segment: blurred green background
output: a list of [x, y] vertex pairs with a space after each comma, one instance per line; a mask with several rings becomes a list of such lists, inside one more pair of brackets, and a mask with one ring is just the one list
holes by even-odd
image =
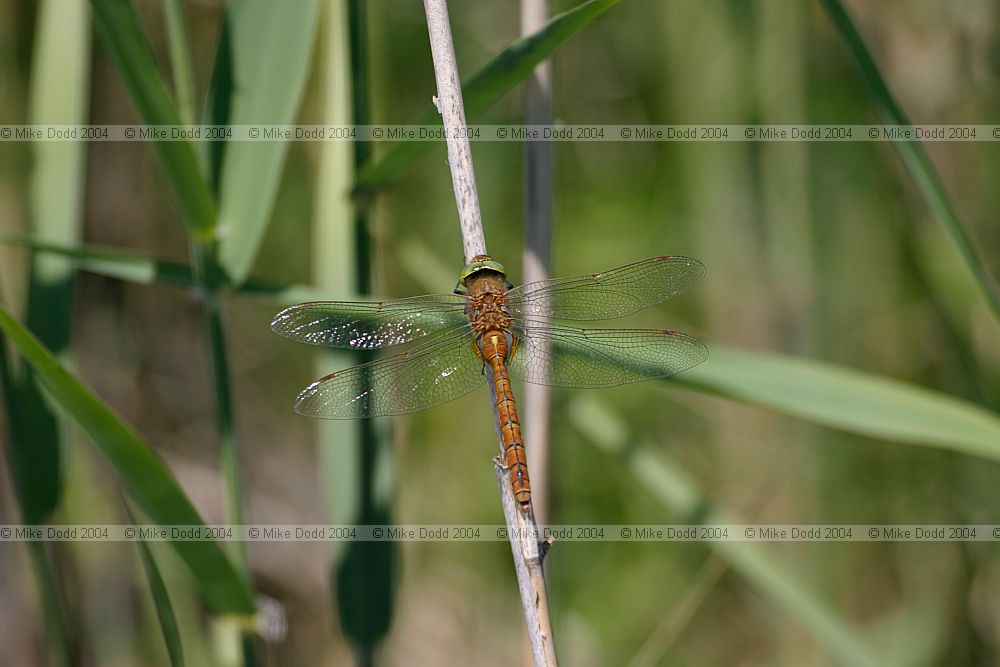
[[[571, 523], [988, 524], [1000, 518], [999, 324], [914, 169], [888, 143], [565, 143], [554, 144], [553, 275], [588, 274], [659, 254], [690, 255], [708, 265], [707, 279], [692, 291], [621, 324], [677, 329], [700, 336], [714, 352], [706, 366], [672, 381], [594, 392], [556, 390], [553, 395], [551, 523]], [[205, 523], [245, 521], [284, 524], [391, 520], [399, 524], [501, 523], [491, 459], [497, 447], [485, 390], [430, 411], [373, 425], [318, 425], [291, 412], [295, 392], [323, 373], [358, 361], [349, 354], [323, 356], [272, 335], [267, 324], [279, 308], [310, 296], [344, 298], [366, 291], [391, 298], [451, 290], [463, 261], [444, 145], [428, 146], [394, 178], [351, 196], [356, 164], [393, 154], [390, 145], [372, 145], [374, 159], [347, 143], [160, 147], [141, 143], [2, 143], [0, 151], [0, 304], [37, 336], [158, 455]], [[1000, 561], [995, 543], [766, 544], [636, 543], [559, 542], [546, 560], [558, 651], [566, 665], [1000, 665]], [[188, 118], [240, 122], [411, 123], [427, 111], [435, 86], [421, 2], [296, 1], [280, 6], [256, 1], [37, 3], [0, 1], [0, 122], [123, 124]], [[840, 3], [600, 1], [553, 48], [555, 117], [566, 124], [877, 123], [887, 118], [855, 63], [859, 48], [832, 19]], [[243, 657], [261, 664], [508, 664], [521, 661], [523, 625], [507, 543], [402, 543], [390, 554], [291, 542], [249, 544], [247, 557], [225, 549], [251, 591], [281, 605], [288, 626], [284, 640], [247, 640]], [[191, 666], [234, 662], [233, 625], [205, 588], [167, 544], [152, 544], [149, 560], [131, 543], [67, 543], [36, 546], [0, 542], [0, 641], [8, 664], [163, 665], [173, 645]], [[54, 414], [35, 398], [20, 344], [9, 328], [3, 355], [5, 443], [0, 523], [128, 523], [120, 484], [149, 522], [179, 516], [138, 496], [149, 470], [127, 473], [102, 434], [59, 399]], [[888, 88], [913, 123], [989, 124], [1000, 109], [1000, 6], [990, 0], [846, 2]], [[1000, 272], [996, 141], [926, 144], [946, 198], [985, 266]], [[472, 148], [489, 249], [521, 281], [524, 146], [482, 142]], [[469, 79], [519, 36], [518, 2], [451, 3], [459, 69]], [[473, 123], [517, 123], [522, 118], [522, 86], [506, 91], [497, 77]], [[171, 632], [154, 582], [161, 575], [179, 631]], [[23, 246], [48, 240], [76, 259]], [[100, 245], [133, 251], [128, 258], [98, 254]], [[553, 15], [582, 4], [552, 0]], [[140, 83], [161, 79], [165, 96]]]

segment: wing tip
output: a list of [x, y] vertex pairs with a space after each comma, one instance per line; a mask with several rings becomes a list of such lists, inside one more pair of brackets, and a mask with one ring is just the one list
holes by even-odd
[[696, 268], [705, 269], [704, 263], [697, 259], [692, 257], [681, 255], [665, 255], [656, 257], [651, 260], [655, 262], [669, 261], [677, 263], [686, 263], [695, 266]]
[[291, 306], [284, 309], [275, 314], [270, 322], [269, 326], [272, 331], [279, 335], [285, 336], [286, 334], [283, 328], [284, 323], [289, 317], [291, 313], [300, 309], [304, 306], [311, 305], [308, 303], [304, 303]]

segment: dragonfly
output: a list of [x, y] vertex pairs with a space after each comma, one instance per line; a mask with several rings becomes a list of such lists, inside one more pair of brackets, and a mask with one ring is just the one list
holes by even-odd
[[375, 302], [324, 301], [303, 303], [286, 309], [275, 315], [270, 328], [279, 335], [312, 345], [368, 351], [415, 343], [409, 350], [335, 372], [310, 384], [295, 399], [294, 410], [302, 416], [330, 419], [352, 419], [407, 414], [448, 402], [491, 382], [493, 390], [496, 423], [515, 499], [527, 513], [531, 499], [530, 482], [517, 407], [511, 387], [511, 378], [555, 387], [602, 388], [672, 376], [703, 362], [709, 354], [706, 345], [690, 335], [667, 329], [613, 329], [569, 327], [560, 321], [583, 322], [620, 318], [665, 301], [699, 281], [705, 274], [704, 264], [685, 256], [660, 256], [591, 275], [546, 280], [512, 287], [502, 264], [483, 254], [465, 267], [452, 294], [437, 294]]

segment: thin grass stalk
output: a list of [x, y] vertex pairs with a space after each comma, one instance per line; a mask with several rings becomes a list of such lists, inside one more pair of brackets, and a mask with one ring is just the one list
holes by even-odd
[[[552, 144], [546, 141], [530, 141], [525, 144], [524, 212], [525, 242], [523, 261], [523, 275], [525, 284], [549, 279], [551, 246], [552, 206]], [[550, 388], [544, 384], [526, 383], [524, 390], [525, 403], [524, 414], [525, 439], [531, 446], [526, 450], [533, 483], [532, 495], [536, 518], [542, 525], [549, 522]], [[552, 123], [552, 72], [551, 61], [547, 60], [538, 65], [525, 80], [525, 123], [529, 125], [547, 125]], [[526, 37], [538, 31], [548, 22], [549, 8], [548, 0], [521, 0], [521, 35]], [[548, 359], [547, 349], [542, 349], [536, 358]], [[546, 338], [542, 335], [540, 346], [548, 348]]]
[[[667, 456], [661, 443], [638, 442], [622, 419], [603, 404], [593, 399], [582, 398], [573, 400], [566, 408], [566, 421], [585, 439], [616, 459], [621, 466], [630, 470], [637, 484], [666, 509], [687, 523], [706, 525], [738, 524], [742, 521], [721, 508], [713, 506], [684, 469]], [[706, 547], [715, 552], [733, 572], [756, 590], [791, 621], [798, 624], [840, 664], [846, 667], [875, 667], [886, 664], [869, 646], [867, 640], [840, 615], [790, 574], [789, 568], [769, 558], [768, 553], [757, 544], [719, 541], [706, 543]]]
[[[137, 544], [143, 569], [146, 576], [161, 632], [170, 662], [171, 667], [184, 667], [184, 654], [176, 615], [165, 582], [148, 543], [143, 539], [139, 539]], [[127, 497], [123, 494], [122, 503], [129, 521], [134, 525], [138, 525], [134, 515], [129, 506]]]
[[[233, 425], [232, 392], [219, 289], [221, 282], [221, 273], [215, 261], [216, 246], [193, 240], [193, 253], [195, 273], [203, 299], [203, 309], [209, 342], [215, 403], [216, 427], [220, 450], [220, 469], [223, 480], [226, 523], [233, 526], [244, 526], [242, 478], [240, 468], [239, 449]], [[230, 551], [235, 560], [234, 566], [249, 588], [253, 590], [246, 543], [240, 539], [230, 542]], [[246, 666], [258, 664], [254, 634], [245, 629], [241, 634], [240, 661]]]
[[[962, 224], [929, 157], [920, 141], [912, 139], [893, 142], [893, 146], [908, 171], [975, 281], [983, 298], [993, 315], [1000, 321], [1000, 288], [984, 263]], [[853, 19], [839, 0], [820, 0], [830, 19], [854, 59], [878, 114], [886, 124], [909, 125], [909, 120], [889, 89]]]
[[[449, 162], [466, 260], [470, 262], [475, 256], [487, 254], [468, 136], [461, 130], [466, 127], [460, 79], [455, 58], [446, 0], [424, 0], [438, 93], [435, 102], [441, 114], [447, 138]], [[533, 510], [530, 505], [527, 512], [521, 510], [513, 500], [510, 477], [496, 459], [494, 459], [514, 562], [533, 661], [536, 667], [550, 667], [557, 664], [542, 563], [545, 545], [541, 542]], [[501, 455], [503, 447], [496, 410], [495, 386], [488, 364], [485, 368]]]
[[649, 635], [646, 641], [626, 667], [651, 667], [670, 662], [664, 659], [668, 652], [694, 617], [727, 570], [727, 564], [713, 553], [706, 560], [692, 579], [680, 600]]
[[[376, 645], [388, 631], [393, 608], [392, 573], [396, 547], [393, 542], [358, 542], [365, 566], [359, 573], [365, 600], [364, 655], [359, 656], [370, 665]], [[389, 445], [391, 433], [388, 423], [381, 429], [373, 419], [354, 422], [358, 432], [360, 490], [359, 523], [386, 525], [392, 522], [388, 501], [378, 484], [380, 471], [389, 468], [392, 455]], [[371, 124], [369, 72], [368, 3], [363, 0], [349, 0], [348, 5], [351, 84], [351, 123], [360, 126]], [[366, 199], [353, 201], [353, 226], [355, 261], [354, 287], [359, 295], [370, 296], [374, 279], [372, 261], [375, 249], [371, 229], [373, 223], [371, 202]], [[350, 178], [338, 191], [344, 197], [350, 189], [351, 181], [371, 156], [373, 144], [366, 141], [355, 141], [353, 145], [353, 163]], [[366, 351], [361, 354], [361, 364], [374, 359], [374, 352]], [[340, 581], [345, 580], [346, 570]]]
[[175, 99], [180, 119], [183, 124], [189, 125], [194, 123], [195, 115], [195, 97], [187, 34], [184, 17], [184, 0], [164, 0], [164, 10], [167, 36], [174, 86]]
[[[233, 401], [223, 315], [221, 289], [226, 280], [218, 262], [218, 243], [214, 240], [204, 241], [192, 235], [192, 274], [203, 301], [203, 312], [212, 367], [216, 428], [219, 446], [220, 470], [224, 487], [224, 511], [227, 524], [240, 527], [245, 524], [243, 483], [240, 465], [240, 451], [234, 428]], [[178, 0], [165, 0], [178, 114], [182, 123], [191, 123], [196, 116], [189, 50], [183, 16], [183, 3]], [[228, 15], [222, 25], [211, 99], [206, 112], [208, 122], [219, 124], [228, 122], [232, 90]], [[207, 158], [204, 152], [198, 153], [207, 167], [206, 186], [218, 200], [224, 142], [214, 142], [209, 146]], [[253, 586], [246, 543], [238, 540], [231, 543], [230, 550], [236, 570], [252, 592]], [[235, 659], [245, 665], [256, 665], [258, 661], [255, 633], [245, 628], [240, 632], [240, 640]], [[220, 632], [227, 637], [233, 626], [226, 626]]]

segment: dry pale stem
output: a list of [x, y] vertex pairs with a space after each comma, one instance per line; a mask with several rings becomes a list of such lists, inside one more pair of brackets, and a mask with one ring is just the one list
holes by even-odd
[[[474, 256], [487, 254], [470, 147], [465, 129], [466, 125], [460, 83], [445, 0], [424, 0], [437, 85], [435, 104], [441, 114], [446, 132], [449, 164], [458, 211], [466, 261], [470, 262]], [[546, 545], [540, 540], [533, 509], [525, 513], [514, 499], [507, 470], [496, 459], [494, 463], [502, 498], [503, 509], [512, 551], [533, 660], [535, 667], [553, 667], [557, 665], [542, 564]], [[494, 411], [496, 407], [492, 374], [486, 366]], [[497, 433], [501, 451], [503, 447], [498, 424]]]
[[447, 136], [447, 150], [455, 197], [458, 210], [466, 262], [471, 262], [473, 257], [487, 254], [470, 145], [468, 140], [460, 80], [458, 73], [448, 15], [446, 0], [424, 0], [438, 93], [434, 102], [441, 115]]

